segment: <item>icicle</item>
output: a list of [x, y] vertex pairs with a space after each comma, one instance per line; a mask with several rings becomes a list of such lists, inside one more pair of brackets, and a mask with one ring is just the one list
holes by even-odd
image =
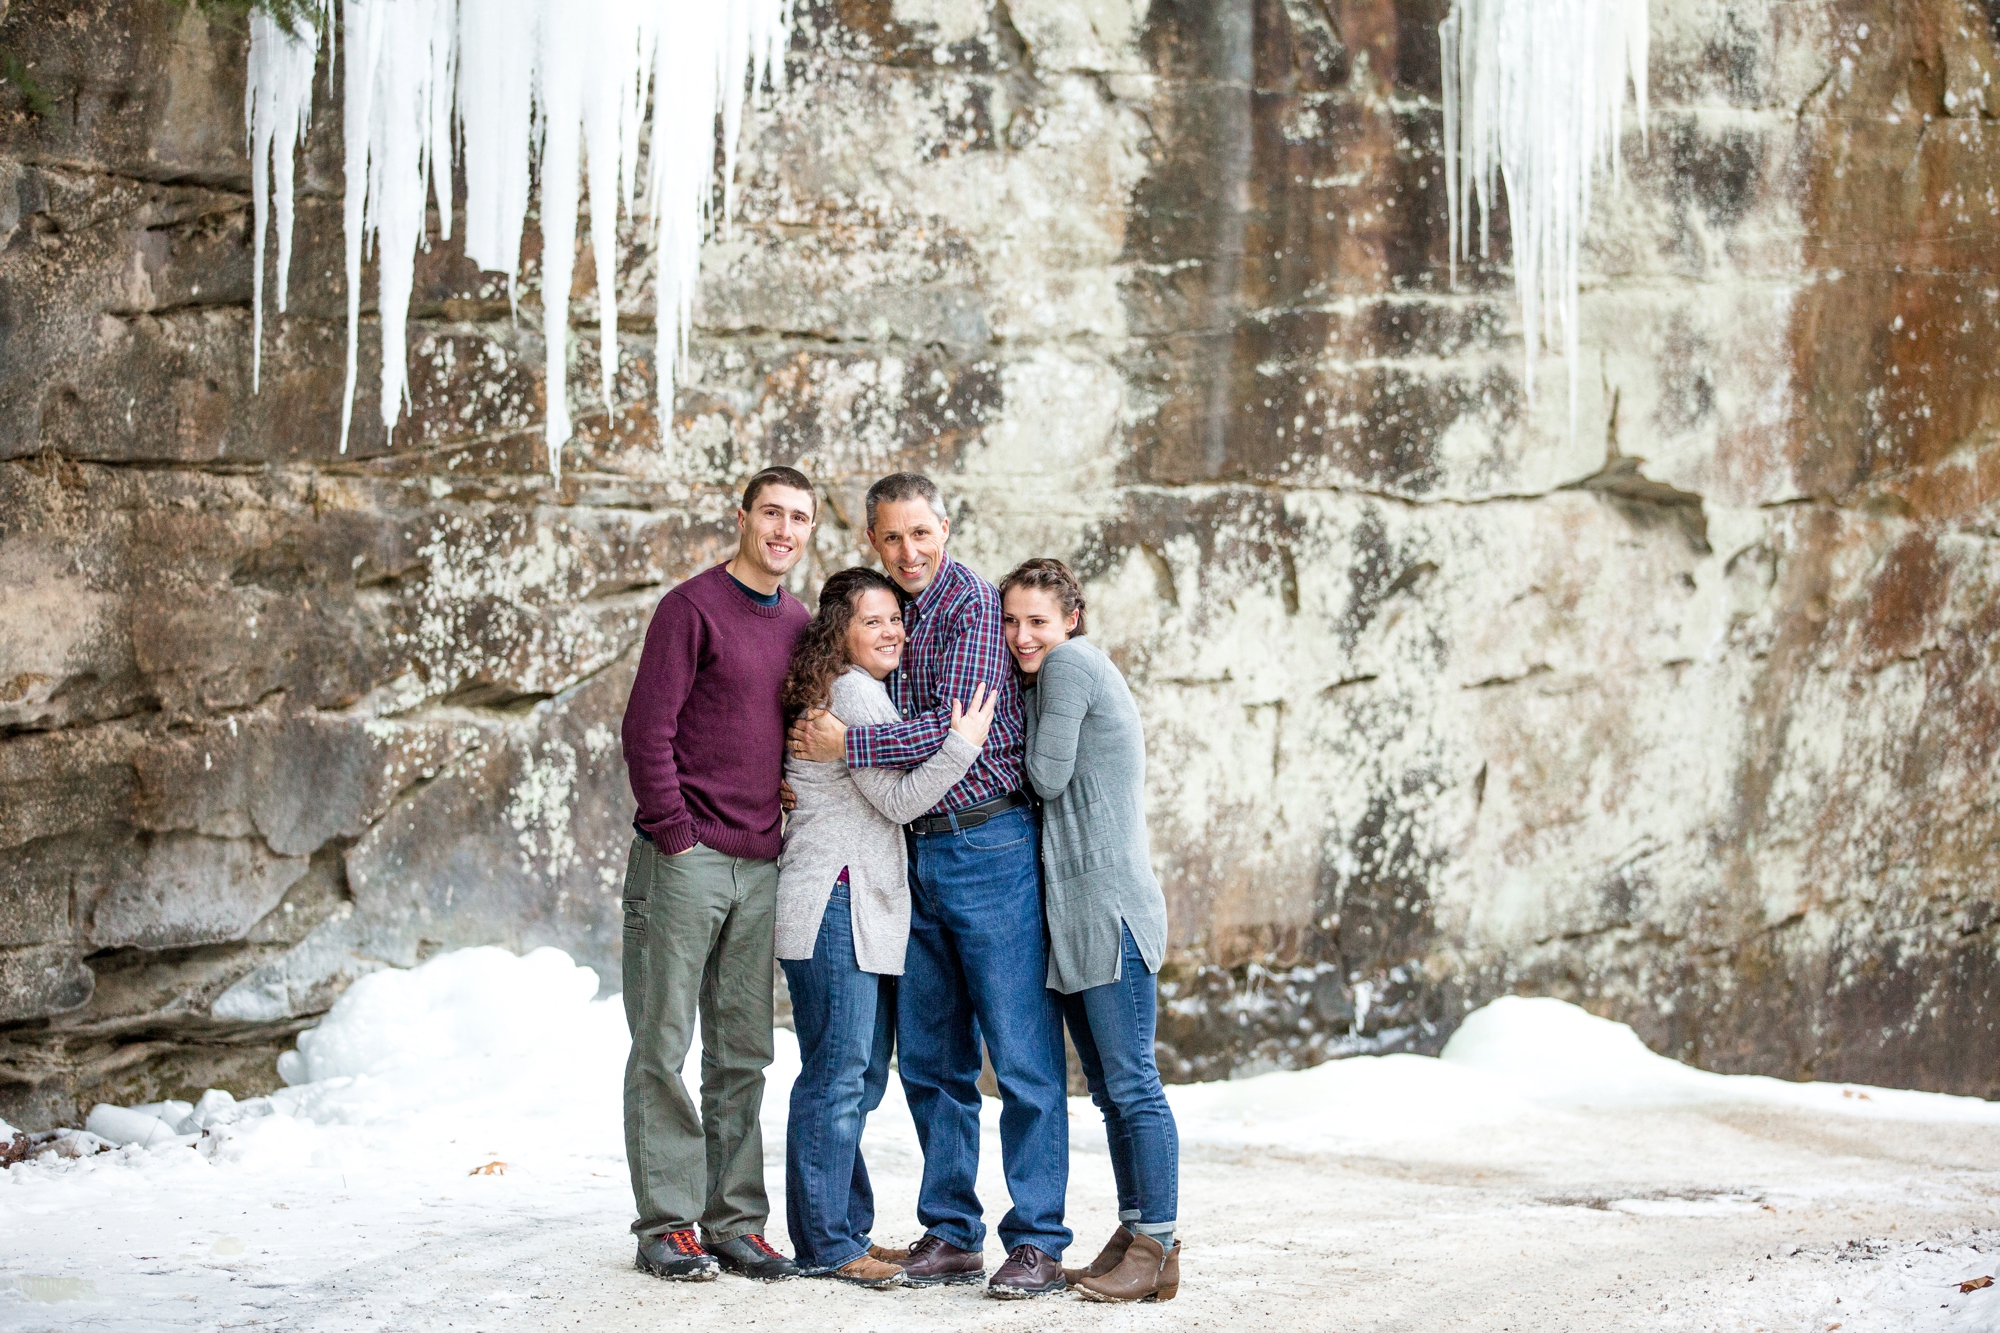
[[606, 0], [595, 12], [603, 27], [593, 37], [597, 50], [597, 68], [584, 80], [583, 127], [591, 205], [591, 235], [599, 313], [601, 388], [607, 414], [614, 409], [614, 385], [617, 367], [617, 209], [626, 175], [622, 165], [628, 141], [627, 120], [638, 76], [639, 35], [636, 21], [617, 0]]
[[522, 235], [529, 200], [535, 127], [533, 108], [536, 42], [523, 40], [523, 34], [539, 33], [541, 0], [459, 0], [457, 111], [467, 188], [464, 240], [466, 255], [484, 270], [508, 274], [510, 304], [517, 304]]
[[[702, 238], [712, 226], [713, 119], [726, 87], [718, 77], [732, 6], [691, 5], [672, 13], [656, 38], [653, 83], [655, 129], [649, 161], [648, 210], [655, 223], [656, 265], [656, 370], [663, 422], [670, 417], [678, 365], [685, 348]], [[709, 136], [698, 136], [690, 130], [662, 137], [656, 126], [690, 127], [698, 121], [710, 125]]]
[[[376, 243], [383, 353], [381, 411], [391, 430], [407, 401], [405, 330], [415, 262], [433, 189], [445, 236], [451, 232], [454, 106], [459, 159], [465, 169], [464, 250], [481, 268], [508, 274], [510, 302], [517, 302], [521, 246], [533, 164], [539, 165], [548, 444], [552, 471], [573, 429], [567, 406], [568, 306], [584, 171], [588, 171], [603, 397], [612, 406], [617, 366], [617, 225], [619, 204], [634, 213], [641, 140], [650, 144], [643, 206], [657, 237], [659, 378], [664, 420], [670, 422], [675, 371], [685, 348], [702, 241], [711, 232], [715, 121], [724, 126], [724, 221], [734, 213], [734, 170], [747, 76], [767, 80], [783, 55], [791, 0], [603, 0], [571, 5], [552, 0], [343, 0], [349, 340], [341, 449], [346, 447], [358, 374], [360, 284], [370, 239]], [[251, 103], [253, 140], [264, 121]]]
[[250, 45], [245, 94], [245, 115], [250, 139], [253, 217], [253, 393], [261, 384], [261, 327], [264, 295], [266, 238], [270, 210], [275, 205], [278, 242], [277, 303], [281, 312], [286, 308], [294, 222], [295, 153], [310, 123], [313, 74], [318, 52], [319, 25], [304, 18], [292, 25], [284, 24], [260, 8], [250, 15]]
[[393, 430], [408, 399], [407, 316], [413, 290], [415, 255], [425, 240], [429, 204], [432, 92], [431, 81], [442, 63], [434, 43], [441, 27], [438, 0], [397, 0], [378, 7], [384, 26], [370, 132], [368, 174], [368, 227], [375, 240], [378, 271], [378, 309], [381, 340], [380, 413], [385, 430]]
[[578, 17], [555, 3], [544, 9], [537, 100], [544, 127], [540, 174], [542, 249], [542, 289], [545, 350], [545, 433], [552, 475], [560, 476], [560, 450], [572, 433], [567, 401], [568, 302], [572, 284], [580, 194], [579, 185], [581, 112], [584, 78], [583, 58], [588, 51]]
[[1444, 129], [1452, 273], [1472, 242], [1472, 205], [1477, 208], [1480, 254], [1489, 254], [1489, 220], [1497, 178], [1506, 187], [1517, 292], [1524, 326], [1526, 392], [1532, 401], [1537, 352], [1559, 345], [1569, 365], [1572, 427], [1576, 413], [1579, 263], [1594, 175], [1608, 168], [1616, 182], [1626, 83], [1631, 82], [1642, 132], [1647, 114], [1648, 13], [1646, 0], [1456, 0], [1440, 31], [1443, 59]]
[[343, 208], [348, 329], [345, 384], [339, 451], [345, 453], [350, 433], [354, 397], [358, 376], [358, 338], [368, 191], [366, 167], [372, 121], [376, 67], [381, 52], [383, 16], [381, 9], [365, 0], [344, 0], [343, 136], [346, 183]]

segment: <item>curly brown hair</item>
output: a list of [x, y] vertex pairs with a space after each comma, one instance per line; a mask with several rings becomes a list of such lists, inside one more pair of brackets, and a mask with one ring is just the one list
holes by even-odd
[[1066, 564], [1054, 558], [1034, 558], [1021, 563], [1000, 582], [998, 591], [1002, 601], [1010, 590], [1017, 588], [1045, 591], [1053, 596], [1065, 617], [1073, 614], [1077, 617], [1075, 626], [1070, 632], [1075, 638], [1086, 635], [1085, 599], [1079, 581]]
[[833, 681], [848, 668], [845, 639], [862, 595], [876, 588], [896, 595], [896, 587], [887, 577], [872, 569], [857, 566], [835, 572], [821, 588], [816, 615], [797, 637], [781, 693], [781, 704], [790, 718], [827, 703]]

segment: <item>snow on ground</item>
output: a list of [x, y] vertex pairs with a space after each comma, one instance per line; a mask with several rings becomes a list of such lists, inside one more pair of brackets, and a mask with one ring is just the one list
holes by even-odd
[[[594, 1000], [596, 977], [558, 952], [473, 949], [361, 979], [279, 1068], [291, 1085], [269, 1099], [100, 1109], [91, 1126], [126, 1145], [98, 1154], [87, 1136], [0, 1174], [0, 1329], [633, 1330], [673, 1327], [846, 1330], [1112, 1328], [1919, 1330], [2000, 1333], [2000, 1285], [1961, 1293], [1959, 1284], [2000, 1270], [2000, 1105], [1930, 1094], [1705, 1074], [1650, 1053], [1629, 1030], [1553, 1000], [1503, 999], [1470, 1016], [1441, 1057], [1361, 1057], [1306, 1071], [1171, 1089], [1183, 1136], [1183, 1289], [1171, 1305], [1110, 1308], [1062, 1298], [1002, 1305], [968, 1288], [867, 1294], [826, 1282], [666, 1284], [633, 1272], [618, 1092], [626, 1042], [619, 999]], [[912, 1239], [918, 1159], [907, 1111], [894, 1085], [867, 1132], [886, 1243]], [[1109, 1166], [1095, 1109], [1072, 1103], [1071, 1261], [1086, 1262], [1114, 1224]], [[783, 1030], [764, 1108], [773, 1239], [782, 1244], [782, 1124], [797, 1051]], [[1006, 1206], [998, 1175], [997, 1104], [990, 1102], [980, 1187], [993, 1221]]]

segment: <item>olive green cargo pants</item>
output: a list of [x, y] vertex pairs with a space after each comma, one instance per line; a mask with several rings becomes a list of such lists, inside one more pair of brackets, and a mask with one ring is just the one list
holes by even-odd
[[[663, 855], [650, 840], [634, 836], [623, 892], [623, 997], [632, 1043], [624, 1080], [624, 1135], [638, 1216], [631, 1229], [643, 1237], [697, 1226], [708, 1243], [764, 1231], [768, 1216], [760, 1122], [765, 1070], [773, 1058], [774, 923], [778, 871], [776, 861], [732, 857], [698, 844], [680, 856]], [[701, 1026], [701, 1103], [699, 1116], [681, 1076], [698, 1010]]]

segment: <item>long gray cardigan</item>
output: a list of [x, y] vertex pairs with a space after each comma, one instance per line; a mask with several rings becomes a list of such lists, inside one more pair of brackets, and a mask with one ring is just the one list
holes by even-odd
[[[787, 823], [777, 896], [776, 957], [808, 960], [813, 954], [830, 892], [843, 866], [849, 870], [851, 923], [857, 967], [867, 973], [898, 975], [903, 973], [909, 923], [907, 856], [901, 825], [928, 810], [965, 774], [981, 751], [952, 731], [937, 754], [915, 769], [849, 769], [843, 760], [816, 763], [787, 756], [784, 774], [797, 799]], [[852, 666], [831, 685], [830, 710], [850, 727], [898, 721], [901, 717], [883, 685], [860, 666]]]
[[1051, 649], [1025, 698], [1027, 727], [1026, 768], [1031, 783], [1044, 801], [1042, 843], [1050, 950], [1046, 986], [1066, 994], [1119, 980], [1123, 951], [1122, 926], [1129, 927], [1149, 972], [1157, 972], [1165, 954], [1167, 923], [1164, 897], [1151, 867], [1143, 805], [1145, 750], [1139, 711], [1122, 676], [1108, 656], [1086, 640], [1072, 639]]

